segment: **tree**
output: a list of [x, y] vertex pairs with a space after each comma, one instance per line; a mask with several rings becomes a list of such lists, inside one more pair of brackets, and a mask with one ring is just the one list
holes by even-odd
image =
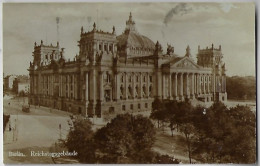
[[173, 135], [173, 131], [175, 128], [175, 124], [178, 132], [178, 126], [184, 123], [189, 122], [190, 122], [191, 118], [191, 114], [193, 109], [193, 107], [189, 101], [179, 102], [175, 101], [171, 101], [165, 104], [165, 118], [167, 118], [169, 123], [169, 126], [172, 132], [172, 136]]
[[250, 76], [244, 77], [235, 76], [231, 77], [227, 77], [226, 83], [226, 87], [229, 99], [244, 100], [255, 100], [256, 98], [256, 81], [255, 77]]
[[75, 119], [71, 117], [73, 124], [69, 124], [71, 125], [71, 128], [68, 135], [66, 141], [65, 139], [64, 144], [68, 149], [70, 151], [74, 151], [74, 150], [79, 153], [78, 154], [77, 158], [82, 162], [87, 163], [94, 163], [95, 161], [95, 146], [93, 138], [94, 132], [93, 132], [91, 127], [91, 123], [89, 120], [79, 119]]
[[164, 103], [160, 100], [157, 98], [156, 97], [152, 104], [152, 111], [150, 117], [152, 119], [157, 120], [157, 125], [159, 129], [160, 126], [160, 121], [161, 121], [165, 120]]
[[226, 148], [225, 149], [225, 155], [226, 155], [230, 156], [230, 160], [235, 162], [238, 163], [255, 163], [256, 159], [256, 119], [255, 115], [250, 109], [248, 106], [243, 106], [237, 105], [236, 107], [230, 108], [228, 112], [227, 111], [227, 116], [229, 116], [232, 123], [232, 127], [230, 130], [230, 134], [226, 138], [224, 142]]
[[195, 147], [194, 154], [201, 154], [208, 163], [254, 163], [256, 151], [255, 152], [256, 142], [255, 119], [255, 114], [251, 111], [249, 107], [243, 106], [237, 106], [233, 108], [228, 109], [223, 103], [219, 102], [215, 102], [210, 108], [206, 109], [205, 114], [203, 114], [203, 108], [198, 106], [194, 109], [192, 117], [192, 122], [197, 132], [195, 132], [196, 140], [197, 141], [193, 143], [193, 147]]
[[191, 139], [193, 139], [192, 136], [194, 135], [195, 131], [195, 130], [194, 126], [190, 123], [184, 123], [186, 124], [182, 124], [180, 127], [180, 132], [182, 132], [184, 134], [185, 138], [188, 151], [188, 154], [190, 163], [191, 165], [191, 148], [192, 144], [191, 146], [193, 140]]
[[118, 115], [109, 123], [104, 127], [103, 127], [96, 132], [95, 137], [96, 144], [98, 145], [97, 149], [99, 153], [99, 159], [101, 163], [137, 163], [141, 162], [143, 163], [147, 163], [151, 162], [149, 157], [143, 158], [139, 155], [151, 153], [151, 148], [155, 140], [155, 131], [154, 127], [152, 123], [149, 119], [142, 116], [141, 115], [135, 116], [128, 114], [121, 114], [123, 115]]

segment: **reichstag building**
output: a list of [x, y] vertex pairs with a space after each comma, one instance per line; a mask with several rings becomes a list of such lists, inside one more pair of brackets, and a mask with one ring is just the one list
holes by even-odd
[[30, 76], [30, 87], [29, 103], [33, 105], [39, 105], [58, 109], [71, 112], [85, 116], [91, 117], [95, 116], [100, 117], [105, 113], [115, 113], [151, 110], [153, 100], [156, 98], [163, 100], [177, 100], [179, 101], [187, 99], [194, 101], [210, 102], [211, 101], [227, 101], [225, 65], [222, 61], [223, 56], [221, 46], [215, 49], [213, 44], [209, 47], [202, 49], [198, 45], [197, 62], [191, 57], [190, 49], [188, 45], [184, 56], [175, 55], [173, 46], [168, 45], [165, 53], [163, 53], [162, 46], [158, 41], [155, 43], [147, 37], [142, 35], [136, 30], [135, 23], [130, 12], [129, 18], [126, 22], [126, 27], [124, 32], [117, 37], [114, 26], [110, 32], [104, 32], [97, 29], [94, 22], [92, 31], [86, 32], [81, 28], [80, 40], [78, 41], [79, 53], [73, 60], [65, 60], [64, 55], [64, 48], [60, 48], [59, 41], [56, 45], [45, 45], [42, 40], [40, 44], [34, 43], [33, 62], [30, 62], [29, 72]]

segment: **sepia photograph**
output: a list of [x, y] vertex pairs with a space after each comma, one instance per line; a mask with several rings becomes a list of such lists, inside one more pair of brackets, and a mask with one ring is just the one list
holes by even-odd
[[3, 164], [253, 164], [257, 163], [256, 114], [256, 75], [255, 2], [225, 2], [216, 2], [72, 2], [2, 3], [3, 58]]

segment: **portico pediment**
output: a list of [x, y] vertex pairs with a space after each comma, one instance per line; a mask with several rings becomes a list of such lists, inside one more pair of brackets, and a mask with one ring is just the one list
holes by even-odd
[[179, 60], [169, 64], [170, 68], [175, 68], [190, 69], [199, 69], [199, 66], [195, 63], [188, 57], [183, 57], [185, 58], [179, 59]]

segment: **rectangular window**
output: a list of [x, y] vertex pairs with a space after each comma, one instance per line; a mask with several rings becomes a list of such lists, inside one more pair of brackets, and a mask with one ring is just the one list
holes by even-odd
[[133, 104], [131, 104], [130, 107], [131, 110], [133, 110]]
[[138, 107], [139, 110], [141, 108], [141, 104], [139, 102]]
[[145, 108], [148, 108], [148, 104], [146, 102], [145, 104]]
[[122, 105], [122, 110], [125, 111], [125, 105]]
[[100, 43], [99, 46], [99, 50], [102, 50], [102, 47]]

